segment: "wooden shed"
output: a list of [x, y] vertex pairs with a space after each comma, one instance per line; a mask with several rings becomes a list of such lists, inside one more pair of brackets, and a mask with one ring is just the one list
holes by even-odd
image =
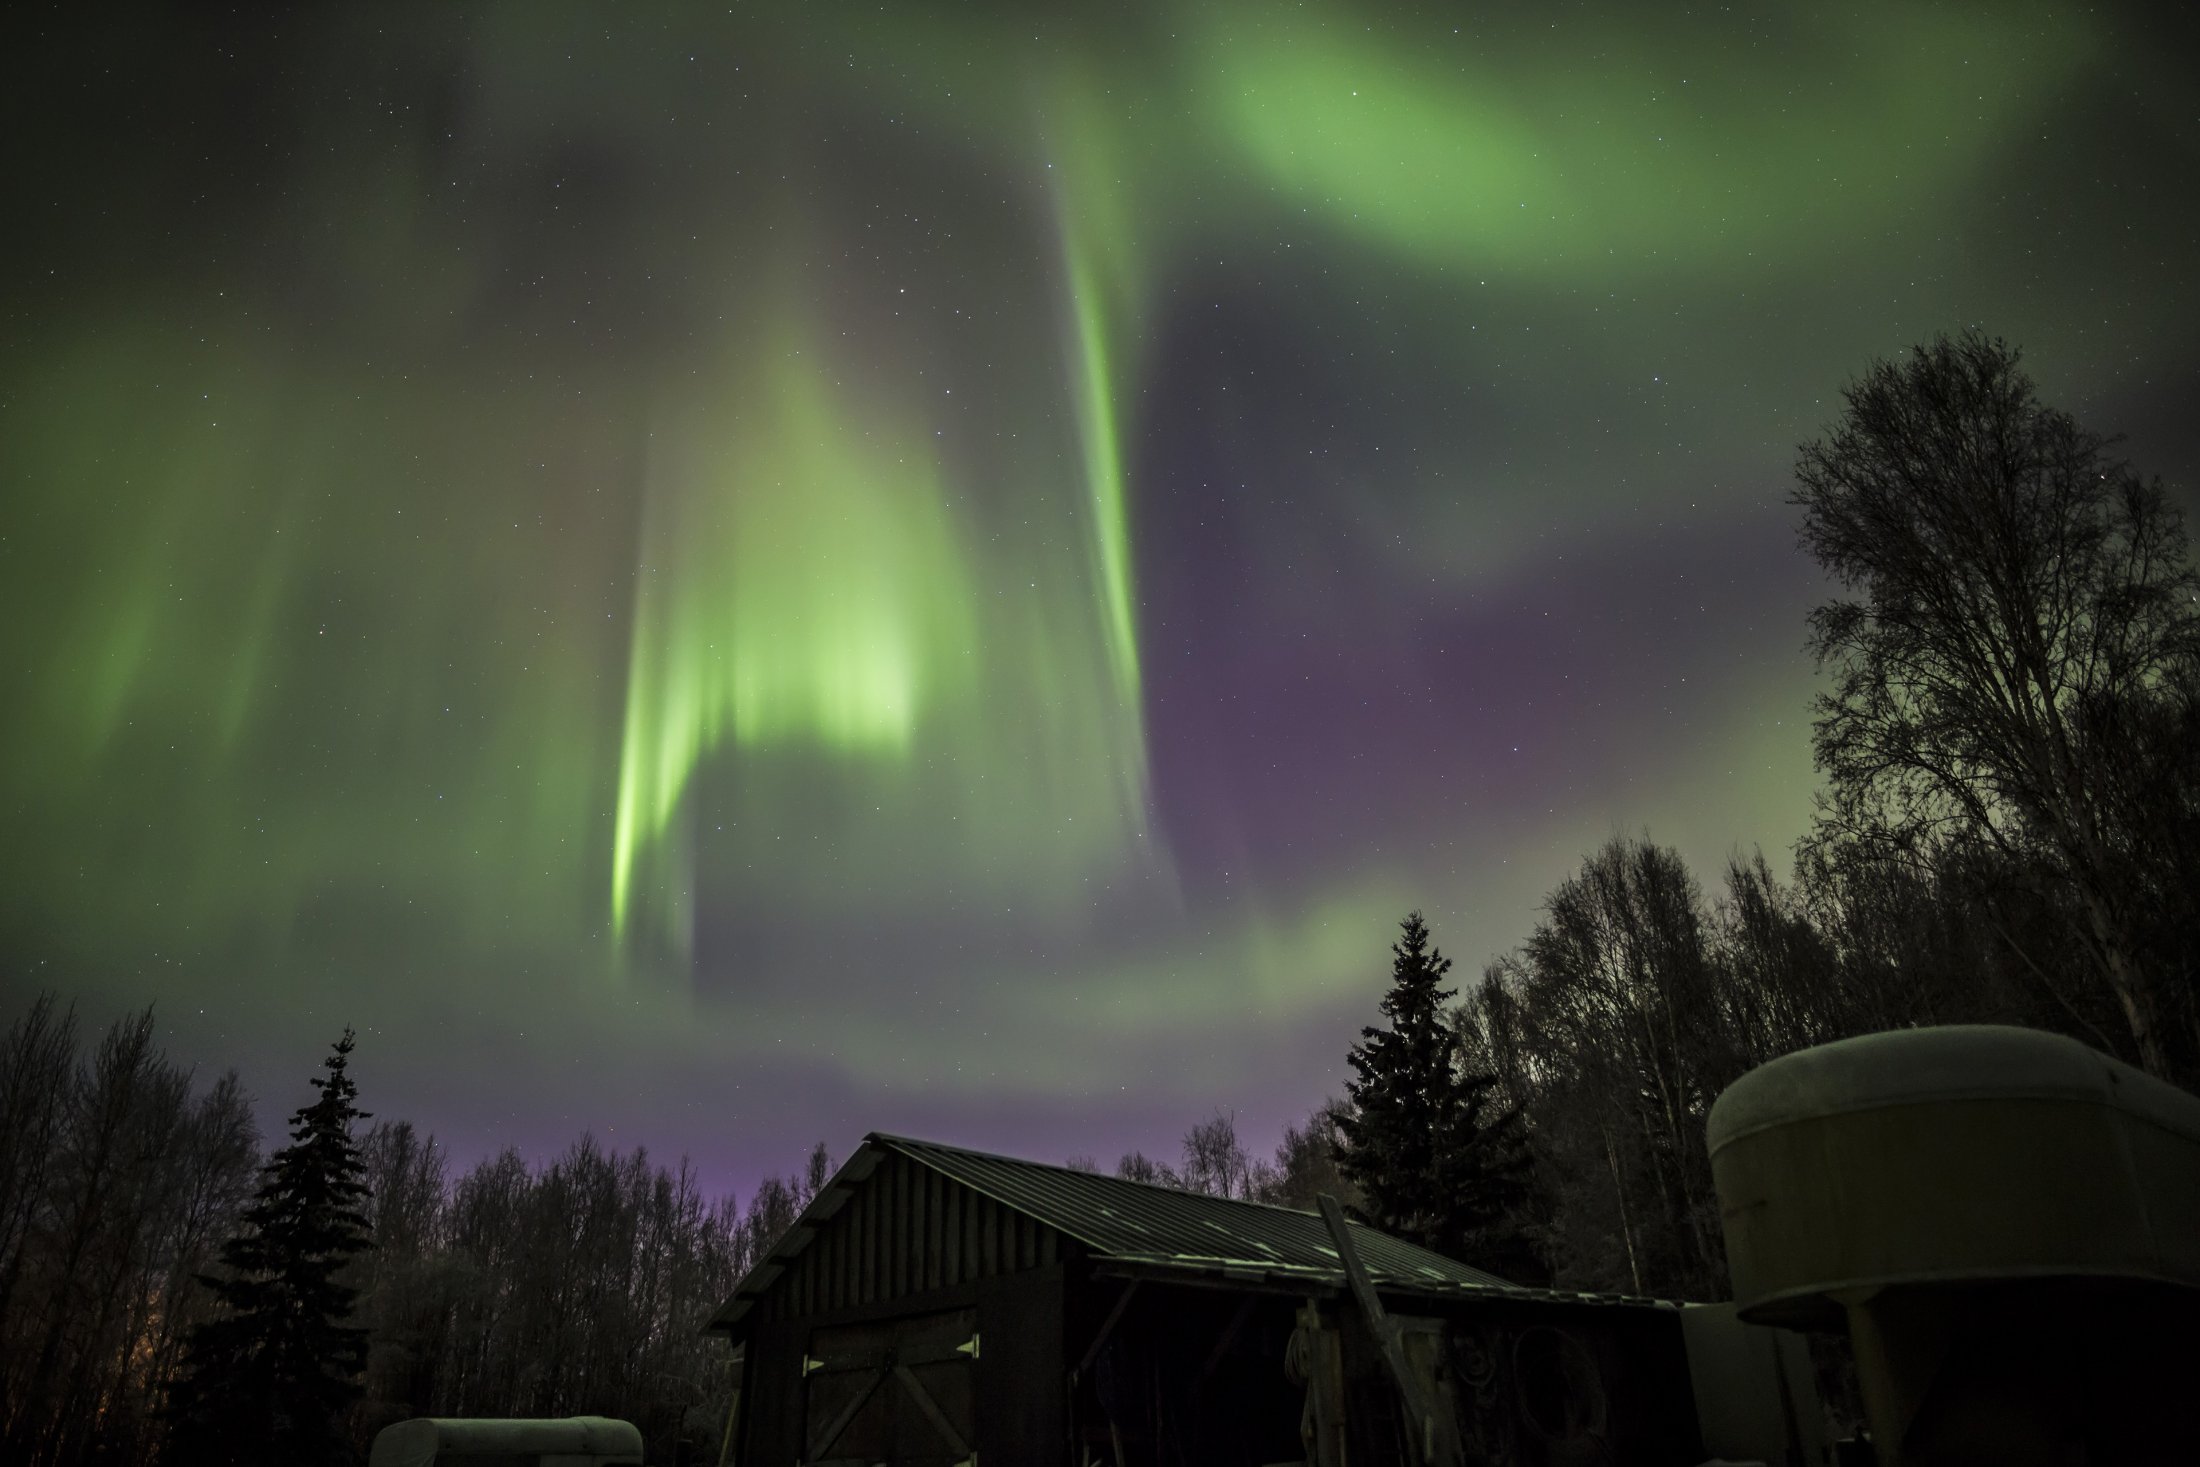
[[874, 1132], [711, 1320], [741, 1351], [738, 1404], [727, 1442], [739, 1467], [790, 1467], [794, 1463], [1211, 1464], [1464, 1462], [1697, 1464], [1707, 1456], [1692, 1394], [1679, 1307], [1667, 1303], [1526, 1289], [1337, 1216], [1231, 1201]]

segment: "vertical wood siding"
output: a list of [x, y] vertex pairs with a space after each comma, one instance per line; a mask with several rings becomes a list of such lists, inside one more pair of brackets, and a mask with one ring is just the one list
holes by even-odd
[[836, 1215], [822, 1224], [815, 1238], [757, 1303], [759, 1320], [783, 1320], [823, 1314], [1052, 1265], [1061, 1260], [1061, 1234], [901, 1155], [888, 1154]]

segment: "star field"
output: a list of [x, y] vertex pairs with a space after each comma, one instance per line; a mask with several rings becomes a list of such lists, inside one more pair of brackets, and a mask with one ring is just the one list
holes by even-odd
[[1219, 1105], [1259, 1140], [1328, 1094], [1386, 976], [1389, 928], [1417, 906], [1465, 972], [1525, 934], [1543, 894], [1610, 832], [1646, 828], [1709, 874], [1737, 844], [1784, 853], [1811, 809], [1803, 613], [1822, 592], [1784, 501], [1792, 459], [1866, 361], [1973, 322], [2022, 344], [2042, 389], [2192, 499], [2200, 332], [2193, 23], [2149, 6], [1427, 7], [1221, 4], [928, 9], [431, 6], [221, 21], [180, 13], [9, 19], [0, 321], [0, 974], [11, 1008], [53, 986], [100, 1012], [154, 1001], [173, 1050], [271, 1089], [349, 1022], [365, 1101], [472, 1151], [615, 1130], [735, 1183], [876, 1127], [1044, 1157], [1156, 1151]]

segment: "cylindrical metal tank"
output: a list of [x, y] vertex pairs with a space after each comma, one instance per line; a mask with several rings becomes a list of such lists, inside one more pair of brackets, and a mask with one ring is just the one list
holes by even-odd
[[2200, 1378], [2200, 1099], [2060, 1036], [2013, 1028], [1978, 1026], [1897, 1031], [1852, 1039], [1782, 1057], [1742, 1077], [1713, 1104], [1708, 1138], [1737, 1307], [1745, 1320], [1805, 1328], [1847, 1328], [1879, 1461], [1904, 1467], [2058, 1467], [2069, 1462], [2187, 1463], [2197, 1433], [2191, 1382]]
[[2079, 1276], [2114, 1277], [2200, 1288], [2200, 1099], [2064, 1037], [2009, 1026], [1952, 1026], [1866, 1035], [1781, 1057], [1745, 1075], [1718, 1097], [1709, 1115], [1708, 1141], [1737, 1305], [1744, 1318], [1761, 1323], [1839, 1325], [1841, 1297], [1898, 1283]]
[[598, 1415], [548, 1419], [416, 1418], [390, 1425], [377, 1434], [370, 1452], [369, 1467], [432, 1467], [438, 1463], [462, 1467], [470, 1461], [490, 1462], [502, 1467], [517, 1463], [539, 1463], [543, 1467], [640, 1467], [644, 1450], [641, 1435], [631, 1423]]

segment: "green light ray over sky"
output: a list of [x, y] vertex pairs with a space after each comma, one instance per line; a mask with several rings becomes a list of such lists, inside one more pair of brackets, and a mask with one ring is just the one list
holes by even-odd
[[[1023, 893], [1073, 872], [1108, 872], [1151, 861], [1140, 849], [1146, 794], [1129, 538], [1104, 290], [1071, 243], [1064, 275], [1073, 345], [1062, 397], [1072, 404], [1083, 496], [1059, 469], [1018, 461], [1004, 486], [952, 482], [976, 470], [940, 462], [916, 415], [872, 367], [832, 359], [815, 324], [775, 327], [776, 348], [720, 374], [717, 395], [659, 415], [652, 433], [612, 853], [611, 909], [614, 934], [630, 929], [641, 885], [662, 896], [660, 933], [682, 952], [692, 943], [696, 826], [683, 818], [699, 765], [723, 752], [730, 791], [715, 798], [739, 831], [817, 835], [817, 822], [776, 795], [774, 751], [816, 750], [841, 768], [838, 829], [862, 806], [897, 822], [894, 847], [931, 827], [936, 865], [968, 884]], [[1010, 505], [1030, 531], [1015, 554], [980, 553], [981, 524]], [[1089, 584], [1085, 613], [1053, 588]]]
[[1523, 66], [1519, 39], [1427, 32], [1413, 48], [1297, 10], [1230, 14], [1213, 10], [1195, 53], [1207, 70], [1197, 90], [1211, 121], [1273, 185], [1342, 226], [1434, 266], [1516, 269], [1560, 277], [1726, 269], [1745, 258], [1783, 269], [1886, 227], [1970, 169], [2040, 97], [2085, 64], [2095, 49], [2089, 29], [2068, 13], [2037, 6], [1992, 11], [1883, 5], [1774, 22], [1793, 47], [1830, 61], [1805, 87], [1783, 68], [1704, 68], [1694, 20], [1675, 22], [1649, 10], [1630, 15], [1634, 32], [1584, 54], [1547, 48]]
[[915, 433], [889, 427], [890, 413], [849, 403], [811, 337], [781, 329], [773, 350], [719, 402], [705, 404], [655, 433], [636, 598], [613, 855], [612, 906], [615, 931], [627, 924], [635, 866], [645, 846], [662, 837], [697, 763], [724, 742], [749, 751], [808, 741], [852, 759], [905, 760], [921, 723], [967, 693], [978, 681], [975, 594], [930, 450]]
[[[529, 1054], [672, 1042], [726, 1087], [795, 1043], [855, 1134], [878, 1076], [1021, 1104], [1134, 1083], [1189, 1096], [1199, 1054], [1257, 1088], [1265, 1044], [1330, 1023], [1380, 974], [1392, 907], [1424, 904], [1463, 971], [1518, 935], [1583, 845], [1641, 825], [1714, 864], [1728, 841], [1784, 847], [1808, 810], [1802, 567], [1780, 502], [1794, 448], [1865, 359], [1972, 320], [2023, 341], [2046, 389], [2175, 479], [2195, 354], [2190, 66], [2123, 5], [1878, 3], [1677, 13], [1652, 7], [1148, 6], [623, 13], [531, 0], [305, 16], [271, 33], [172, 16], [156, 28], [55, 26], [0, 65], [17, 105], [0, 364], [0, 940], [93, 986], [204, 1010], [207, 1040], [280, 1022], [311, 1046], [353, 1010], [527, 1017]], [[1310, 1070], [1268, 1084], [1273, 1122], [1332, 1080]], [[724, 1088], [694, 1100], [732, 1135], [763, 1131]], [[1250, 1004], [1267, 1027], [1240, 1051], [1230, 1022]], [[425, 1031], [405, 1063], [449, 1065]]]
[[1115, 405], [1115, 378], [1102, 292], [1073, 228], [1064, 227], [1063, 255], [1074, 324], [1071, 377], [1083, 454], [1094, 545], [1094, 576], [1117, 695], [1135, 708], [1140, 682], [1133, 597], [1130, 526]]
[[1066, 300], [1063, 353], [1081, 444], [1091, 529], [1093, 575], [1117, 694], [1133, 711], [1139, 706], [1140, 678], [1131, 529], [1117, 401], [1137, 375], [1139, 364], [1132, 340], [1143, 326], [1146, 244], [1130, 217], [1137, 207], [1124, 181], [1132, 166], [1123, 158], [1092, 79], [1074, 70], [1056, 80], [1038, 123], [1048, 142], [1048, 169]]

